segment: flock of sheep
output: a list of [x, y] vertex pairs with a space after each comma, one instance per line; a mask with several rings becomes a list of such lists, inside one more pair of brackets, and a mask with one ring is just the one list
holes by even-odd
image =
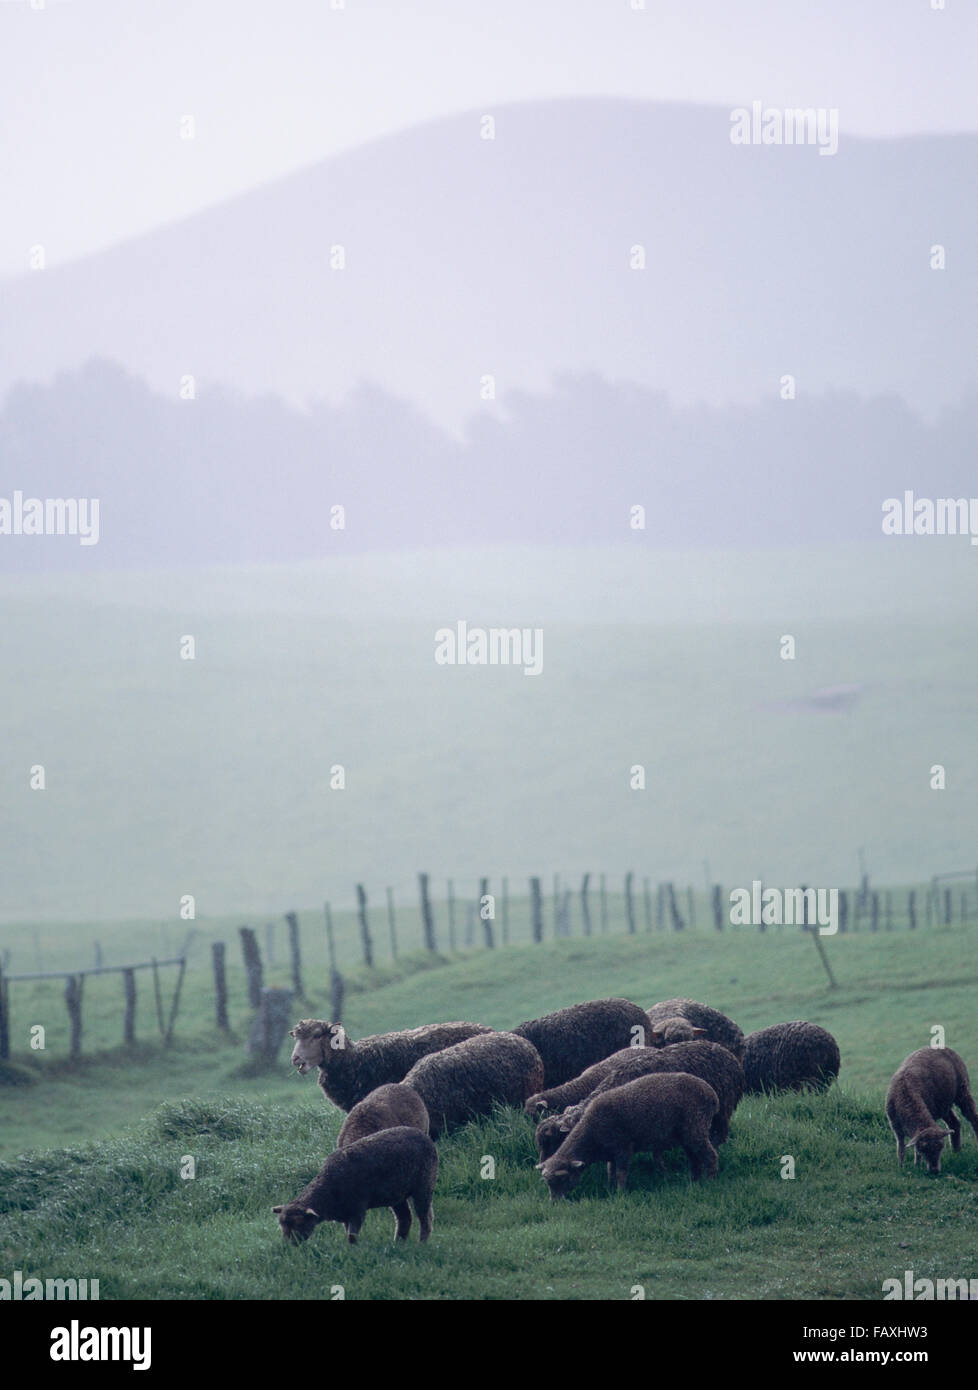
[[[395, 1239], [406, 1239], [416, 1212], [422, 1242], [430, 1236], [438, 1159], [434, 1141], [447, 1131], [502, 1105], [523, 1108], [537, 1123], [538, 1168], [553, 1200], [572, 1190], [590, 1163], [607, 1163], [609, 1182], [623, 1191], [632, 1155], [650, 1152], [661, 1170], [663, 1154], [678, 1146], [685, 1151], [693, 1179], [714, 1177], [718, 1166], [717, 1148], [728, 1139], [731, 1117], [744, 1091], [821, 1090], [832, 1084], [840, 1069], [840, 1050], [831, 1033], [802, 1020], [778, 1024], [747, 1036], [721, 1012], [690, 999], [665, 1000], [646, 1011], [625, 998], [578, 1003], [504, 1032], [462, 1021], [351, 1040], [339, 1023], [303, 1019], [290, 1031], [295, 1043], [291, 1061], [302, 1076], [316, 1065], [324, 1094], [347, 1113], [335, 1147], [316, 1178], [292, 1201], [273, 1207], [286, 1241], [304, 1240], [321, 1221], [339, 1221], [354, 1244], [368, 1209], [389, 1206], [396, 1219]], [[978, 1133], [978, 1117], [963, 1060], [952, 1050], [924, 1048], [908, 1056], [891, 1081], [885, 1105], [901, 1164], [908, 1144], [938, 1174], [945, 1142], [960, 1150], [961, 1130], [954, 1104]]]

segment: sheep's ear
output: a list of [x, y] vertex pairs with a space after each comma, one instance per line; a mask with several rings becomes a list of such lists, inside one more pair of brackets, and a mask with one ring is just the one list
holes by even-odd
[[296, 1037], [296, 1030], [297, 1029], [293, 1028], [289, 1030], [289, 1036]]
[[907, 1147], [916, 1147], [918, 1141], [920, 1137], [921, 1131], [915, 1135], [911, 1138], [907, 1140]]
[[274, 1214], [280, 1214], [285, 1208], [281, 1205], [273, 1206], [272, 1210]]
[[580, 1160], [570, 1160], [570, 1166], [576, 1168], [580, 1168], [584, 1166], [584, 1161]]
[[707, 1030], [699, 1027], [694, 1027], [692, 1031], [694, 1038], [705, 1037], [707, 1034]]
[[542, 1100], [537, 1102], [535, 1108], [538, 1114], [543, 1114], [549, 1109], [547, 1102]]
[[558, 1127], [559, 1133], [569, 1133], [571, 1130], [571, 1126], [567, 1124], [561, 1123]]
[[305, 1214], [310, 1215], [318, 1219], [319, 1215], [315, 1210], [308, 1206], [305, 1210]]

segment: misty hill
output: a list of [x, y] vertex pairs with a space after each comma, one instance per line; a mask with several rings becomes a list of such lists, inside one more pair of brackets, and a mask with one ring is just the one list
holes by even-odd
[[[322, 403], [305, 413], [271, 397], [249, 398], [218, 389], [190, 402], [160, 395], [113, 363], [94, 361], [46, 386], [16, 386], [0, 412], [0, 456], [6, 461], [4, 494], [100, 499], [99, 544], [85, 547], [69, 536], [0, 536], [0, 570], [151, 568], [261, 563], [337, 557], [374, 550], [414, 551], [429, 546], [540, 544], [747, 549], [874, 539], [893, 548], [907, 543], [881, 535], [881, 502], [912, 487], [919, 496], [967, 496], [973, 489], [973, 442], [978, 426], [978, 396], [970, 396], [931, 426], [893, 397], [865, 400], [842, 393], [748, 407], [676, 407], [660, 392], [611, 384], [593, 375], [560, 377], [551, 393], [514, 395], [508, 420], [482, 420], [463, 443], [438, 429], [419, 411], [376, 387], [360, 387], [335, 408]], [[629, 529], [632, 505], [646, 508], [645, 530]], [[330, 508], [339, 503], [346, 511], [344, 530], [330, 528]], [[938, 538], [937, 545], [967, 545], [964, 539]]]
[[[588, 372], [665, 391], [678, 402], [775, 399], [779, 377], [792, 372], [803, 395], [834, 387], [866, 394], [894, 391], [923, 411], [953, 402], [974, 378], [972, 342], [978, 299], [978, 274], [970, 250], [978, 241], [978, 207], [972, 195], [978, 135], [871, 140], [841, 136], [837, 154], [826, 158], [813, 146], [740, 146], [730, 143], [730, 110], [594, 98], [498, 107], [495, 140], [480, 139], [480, 112], [444, 119], [383, 139], [95, 256], [59, 268], [57, 246], [47, 246], [48, 267], [1, 284], [0, 393], [17, 380], [44, 380], [95, 355], [113, 359], [170, 396], [184, 374], [249, 392], [273, 391], [296, 403], [318, 396], [334, 401], [365, 379], [456, 428], [471, 412], [509, 410], [514, 389], [543, 391], [557, 372]], [[480, 402], [480, 377], [496, 376], [497, 405]], [[947, 270], [930, 270], [929, 249], [936, 242], [947, 247]], [[647, 269], [629, 269], [630, 247], [645, 246]], [[331, 247], [344, 247], [346, 269], [330, 269]]]

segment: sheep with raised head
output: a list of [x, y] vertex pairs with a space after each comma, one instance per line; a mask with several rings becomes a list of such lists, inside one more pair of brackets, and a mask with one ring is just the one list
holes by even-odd
[[[625, 1049], [583, 1074], [578, 1080], [583, 1084], [588, 1077], [592, 1082], [581, 1103], [565, 1109], [562, 1114], [544, 1117], [537, 1126], [536, 1139], [541, 1158], [550, 1157], [579, 1119], [587, 1100], [645, 1075], [675, 1072], [685, 1072], [706, 1081], [718, 1095], [719, 1107], [711, 1125], [710, 1142], [717, 1147], [728, 1140], [731, 1117], [744, 1092], [744, 1078], [741, 1065], [728, 1049], [707, 1040], [674, 1044], [660, 1049]], [[530, 1097], [526, 1108], [532, 1114], [531, 1107], [538, 1097]], [[552, 1096], [555, 1092], [542, 1092], [542, 1096]]]
[[411, 1068], [420, 1058], [474, 1036], [494, 1032], [490, 1027], [466, 1022], [431, 1024], [409, 1030], [369, 1036], [356, 1041], [350, 1038], [341, 1024], [320, 1020], [299, 1020], [291, 1031], [295, 1044], [290, 1061], [303, 1076], [315, 1065], [319, 1070], [318, 1082], [325, 1095], [346, 1112], [380, 1085], [402, 1081]]
[[724, 1014], [712, 1007], [688, 998], [674, 998], [654, 1004], [647, 1012], [651, 1027], [649, 1041], [650, 1046], [665, 1046], [684, 1041], [690, 1041], [702, 1038], [725, 1047], [740, 1061], [744, 1057], [744, 1035], [739, 1026]]
[[402, 1083], [390, 1083], [378, 1087], [349, 1111], [339, 1132], [336, 1147], [341, 1148], [382, 1130], [404, 1126], [414, 1128], [425, 1134], [429, 1133], [429, 1117], [424, 1103], [414, 1089]]
[[648, 1017], [639, 1006], [624, 998], [610, 998], [584, 1002], [555, 1011], [540, 1018], [523, 1022], [511, 1031], [532, 1043], [544, 1062], [544, 1086], [554, 1087], [567, 1082], [595, 1063], [630, 1045], [645, 1045], [649, 1026]]
[[687, 1155], [694, 1180], [716, 1177], [718, 1156], [708, 1137], [719, 1103], [716, 1093], [706, 1082], [687, 1073], [663, 1073], [644, 1076], [591, 1098], [580, 1118], [557, 1151], [538, 1165], [553, 1201], [568, 1194], [579, 1181], [586, 1166], [599, 1161], [607, 1162], [609, 1183], [624, 1191], [631, 1158], [635, 1152], [651, 1151], [658, 1162], [670, 1148], [681, 1146]]
[[337, 1221], [344, 1225], [350, 1245], [355, 1243], [368, 1210], [387, 1205], [395, 1216], [395, 1240], [407, 1238], [412, 1222], [409, 1200], [420, 1222], [420, 1241], [428, 1240], [433, 1224], [432, 1195], [437, 1175], [438, 1160], [435, 1145], [428, 1136], [411, 1127], [401, 1126], [377, 1132], [338, 1149], [329, 1155], [319, 1174], [290, 1202], [272, 1207], [286, 1241], [297, 1242], [307, 1239], [321, 1221]]
[[746, 1091], [755, 1093], [780, 1090], [825, 1090], [838, 1075], [841, 1063], [840, 1050], [834, 1037], [821, 1026], [805, 1021], [790, 1021], [765, 1028], [750, 1034], [745, 1041], [743, 1064]]
[[[939, 1174], [944, 1144], [950, 1137], [952, 1150], [957, 1153], [961, 1147], [961, 1124], [952, 1107], [956, 1105], [978, 1137], [978, 1113], [972, 1096], [967, 1068], [961, 1056], [950, 1049], [925, 1047], [909, 1055], [891, 1079], [886, 1096], [885, 1112], [896, 1139], [898, 1160], [902, 1166], [907, 1145], [914, 1149], [914, 1164], [922, 1155], [931, 1174]], [[938, 1121], [944, 1121], [949, 1128], [943, 1128]]]
[[431, 1137], [436, 1139], [447, 1130], [463, 1124], [471, 1118], [490, 1114], [495, 1104], [522, 1107], [528, 1095], [539, 1089], [543, 1081], [543, 1063], [534, 1046], [524, 1038], [504, 1031], [473, 1037], [420, 1059], [405, 1076], [404, 1084], [415, 1089], [428, 1111]]

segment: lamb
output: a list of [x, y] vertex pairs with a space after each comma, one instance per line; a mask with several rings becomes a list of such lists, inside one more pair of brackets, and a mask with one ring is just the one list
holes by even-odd
[[404, 1126], [414, 1128], [425, 1134], [429, 1133], [429, 1117], [423, 1102], [415, 1090], [401, 1083], [392, 1083], [378, 1087], [351, 1109], [343, 1123], [337, 1139], [336, 1148], [341, 1148], [382, 1130]]
[[307, 1239], [321, 1221], [342, 1222], [350, 1244], [355, 1244], [368, 1209], [389, 1206], [396, 1217], [395, 1240], [406, 1240], [412, 1223], [409, 1198], [420, 1223], [420, 1241], [427, 1241], [433, 1225], [432, 1195], [437, 1175], [437, 1150], [429, 1137], [413, 1127], [397, 1126], [350, 1143], [330, 1154], [318, 1175], [291, 1202], [273, 1207], [285, 1240], [296, 1243]]
[[626, 1185], [630, 1160], [635, 1151], [652, 1150], [659, 1161], [665, 1151], [681, 1144], [688, 1157], [693, 1179], [716, 1177], [718, 1156], [709, 1139], [710, 1126], [720, 1104], [715, 1091], [704, 1081], [685, 1072], [648, 1075], [599, 1095], [588, 1102], [581, 1118], [553, 1155], [537, 1165], [554, 1201], [573, 1190], [588, 1163], [607, 1161], [609, 1182], [622, 1192]]
[[[914, 1148], [914, 1164], [922, 1155], [931, 1174], [938, 1175], [945, 1141], [950, 1137], [952, 1150], [957, 1153], [961, 1147], [961, 1125], [952, 1108], [955, 1104], [971, 1125], [978, 1139], [978, 1113], [971, 1093], [967, 1069], [961, 1056], [950, 1049], [925, 1047], [909, 1055], [891, 1079], [886, 1096], [885, 1113], [896, 1138], [898, 1162], [902, 1165], [907, 1144]], [[947, 1130], [938, 1124], [939, 1119], [947, 1123]]]
[[725, 1047], [741, 1062], [744, 1054], [744, 1035], [738, 1025], [725, 1015], [712, 1007], [687, 998], [674, 998], [654, 1004], [647, 1012], [651, 1025], [650, 1046], [661, 1046], [701, 1037]]
[[422, 1057], [477, 1035], [492, 1033], [492, 1029], [482, 1025], [463, 1022], [431, 1024], [414, 1029], [367, 1037], [354, 1042], [339, 1023], [309, 1019], [299, 1021], [290, 1033], [296, 1040], [291, 1060], [303, 1076], [315, 1065], [319, 1068], [318, 1081], [325, 1095], [346, 1112], [382, 1084], [401, 1082], [414, 1064]]
[[792, 1021], [775, 1025], [750, 1034], [746, 1040], [743, 1063], [746, 1090], [755, 1093], [776, 1090], [825, 1090], [838, 1075], [841, 1063], [839, 1046], [833, 1036], [819, 1025], [804, 1021]]
[[458, 1126], [474, 1116], [489, 1115], [495, 1103], [521, 1107], [529, 1094], [543, 1086], [543, 1062], [533, 1045], [524, 1038], [504, 1031], [485, 1036], [477, 1036], [421, 1058], [406, 1075], [404, 1084], [417, 1092], [429, 1112], [431, 1138], [436, 1139], [446, 1130]]
[[[578, 1080], [582, 1085], [592, 1078], [584, 1102], [644, 1075], [677, 1072], [685, 1072], [706, 1081], [718, 1095], [719, 1107], [711, 1125], [710, 1138], [715, 1148], [728, 1140], [731, 1117], [744, 1092], [744, 1078], [741, 1065], [727, 1049], [716, 1043], [698, 1041], [675, 1044], [659, 1049], [645, 1048], [625, 1049], [583, 1074]], [[549, 1157], [573, 1128], [583, 1112], [584, 1104], [579, 1104], [564, 1110], [563, 1114], [542, 1119], [536, 1130], [537, 1145], [542, 1159]], [[526, 1107], [528, 1112], [539, 1097], [530, 1097]], [[573, 1083], [557, 1090], [566, 1094]], [[559, 1092], [542, 1092], [542, 1097], [553, 1096]]]
[[648, 1017], [639, 1006], [622, 997], [580, 1003], [520, 1024], [511, 1031], [533, 1043], [543, 1060], [545, 1085], [553, 1088], [577, 1076], [588, 1067], [630, 1044], [645, 1045], [649, 1025]]

